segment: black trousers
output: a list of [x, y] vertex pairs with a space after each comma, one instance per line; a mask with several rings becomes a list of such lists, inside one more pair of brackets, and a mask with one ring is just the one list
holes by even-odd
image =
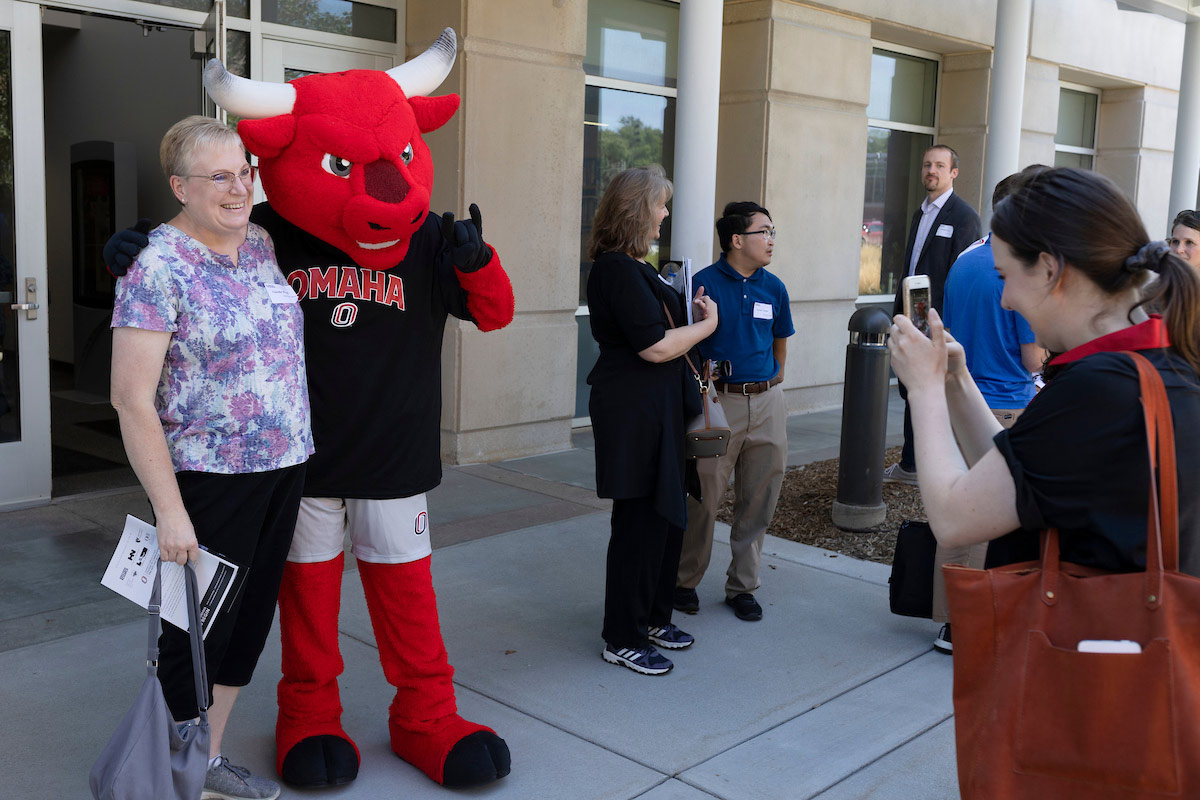
[[673, 597], [684, 530], [672, 525], [655, 511], [653, 498], [614, 499], [607, 559], [605, 610], [602, 634], [606, 643], [616, 648], [641, 648], [649, 645], [648, 628], [669, 623], [673, 609]]
[[901, 468], [910, 472], [916, 472], [914, 436], [910, 409], [908, 401], [908, 395], [905, 385], [898, 381], [899, 394], [905, 403], [903, 423], [903, 440], [901, 456], [899, 463]]
[[[193, 524], [199, 544], [239, 565], [238, 587], [222, 609], [204, 641], [210, 693], [214, 684], [238, 687], [248, 685], [272, 625], [282, 576], [295, 525], [304, 482], [305, 464], [261, 473], [226, 474], [193, 472], [176, 473], [183, 502]], [[188, 633], [165, 623], [159, 641], [159, 676], [168, 706], [175, 720], [190, 719], [198, 715]]]

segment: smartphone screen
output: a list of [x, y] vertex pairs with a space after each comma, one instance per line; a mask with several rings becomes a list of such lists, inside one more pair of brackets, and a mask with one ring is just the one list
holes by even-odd
[[928, 311], [930, 302], [930, 289], [927, 285], [908, 289], [910, 317], [915, 327], [928, 337], [929, 331]]

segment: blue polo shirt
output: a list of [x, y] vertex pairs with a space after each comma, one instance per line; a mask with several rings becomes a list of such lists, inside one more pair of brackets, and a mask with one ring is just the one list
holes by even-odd
[[945, 286], [942, 316], [945, 326], [963, 346], [968, 370], [991, 409], [1024, 409], [1036, 393], [1032, 377], [1021, 361], [1021, 345], [1035, 342], [1036, 338], [1028, 323], [1019, 313], [1002, 308], [1001, 299], [1004, 283], [995, 269], [989, 235], [959, 255], [951, 269]]
[[693, 291], [703, 285], [706, 294], [712, 297], [718, 306], [718, 326], [715, 332], [699, 345], [704, 358], [731, 361], [732, 373], [727, 380], [734, 382], [753, 382], [770, 380], [779, 372], [779, 365], [773, 354], [773, 340], [790, 337], [794, 332], [787, 290], [782, 281], [764, 268], [760, 268], [748, 278], [741, 275], [722, 256], [717, 262], [699, 271], [693, 278]]

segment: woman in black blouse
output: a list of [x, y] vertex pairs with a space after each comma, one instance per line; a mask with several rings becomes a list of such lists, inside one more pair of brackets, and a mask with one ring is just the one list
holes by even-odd
[[[1063, 560], [1118, 571], [1144, 570], [1150, 474], [1136, 368], [1122, 350], [1140, 351], [1162, 375], [1174, 419], [1178, 474], [1190, 478], [1200, 470], [1200, 300], [1200, 281], [1195, 270], [1148, 236], [1135, 208], [1112, 182], [1094, 173], [1058, 168], [1038, 174], [997, 206], [992, 221], [995, 267], [1005, 281], [1002, 304], [1026, 317], [1042, 345], [1057, 354], [1046, 370], [1048, 382], [1010, 431], [1000, 430], [965, 368], [961, 351], [931, 312], [931, 338], [927, 339], [902, 316], [895, 317], [890, 344], [893, 368], [908, 388], [913, 417], [922, 498], [935, 535], [942, 544], [958, 546], [991, 540], [1022, 528], [999, 543], [1006, 552], [1000, 563], [1037, 558], [1035, 530], [1058, 527]], [[1179, 491], [1181, 570], [1200, 576], [1200, 492]], [[1143, 306], [1162, 309], [1163, 317], [1146, 315]]]
[[645, 260], [665, 216], [673, 188], [659, 165], [626, 170], [613, 178], [599, 204], [588, 254], [594, 259], [587, 285], [591, 329], [601, 353], [587, 380], [591, 387], [589, 407], [596, 443], [597, 494], [614, 500], [607, 560], [603, 658], [648, 676], [667, 673], [674, 665], [654, 648], [684, 649], [695, 640], [671, 623], [673, 591], [686, 517], [684, 432], [686, 415], [701, 413], [695, 383], [682, 356], [717, 328], [717, 305], [700, 290], [694, 300], [696, 322], [686, 326], [684, 301]]

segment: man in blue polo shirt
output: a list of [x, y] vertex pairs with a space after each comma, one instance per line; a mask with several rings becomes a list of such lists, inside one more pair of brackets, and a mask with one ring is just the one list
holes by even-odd
[[[1033, 373], [1040, 372], [1045, 355], [1028, 323], [1020, 314], [1002, 307], [1003, 282], [996, 270], [989, 234], [962, 252], [952, 266], [945, 286], [943, 320], [947, 329], [964, 348], [967, 369], [994, 415], [1004, 428], [1011, 428], [1035, 394]], [[941, 652], [952, 653], [952, 642], [942, 565], [952, 563], [982, 568], [986, 561], [987, 543], [957, 548], [937, 547], [935, 554], [933, 605], [933, 620], [943, 624], [933, 646]], [[993, 196], [993, 208], [1030, 178], [1048, 167], [1034, 165], [997, 183]], [[971, 463], [983, 454], [963, 454]]]
[[732, 371], [716, 384], [732, 433], [726, 456], [696, 460], [704, 503], [688, 500], [688, 521], [678, 570], [675, 609], [696, 614], [700, 603], [695, 589], [709, 565], [717, 509], [723, 498], [732, 473], [736, 470], [734, 517], [730, 538], [732, 556], [725, 587], [726, 601], [740, 620], [754, 621], [762, 618], [762, 609], [753, 594], [758, 588], [763, 537], [776, 508], [785, 468], [787, 412], [782, 387], [786, 357], [786, 339], [794, 333], [787, 290], [781, 280], [763, 268], [771, 262], [776, 232], [767, 209], [753, 202], [728, 203], [716, 225], [722, 251], [721, 259], [696, 274], [694, 284], [715, 300], [722, 313], [716, 331], [699, 345], [703, 358], [730, 362]]

